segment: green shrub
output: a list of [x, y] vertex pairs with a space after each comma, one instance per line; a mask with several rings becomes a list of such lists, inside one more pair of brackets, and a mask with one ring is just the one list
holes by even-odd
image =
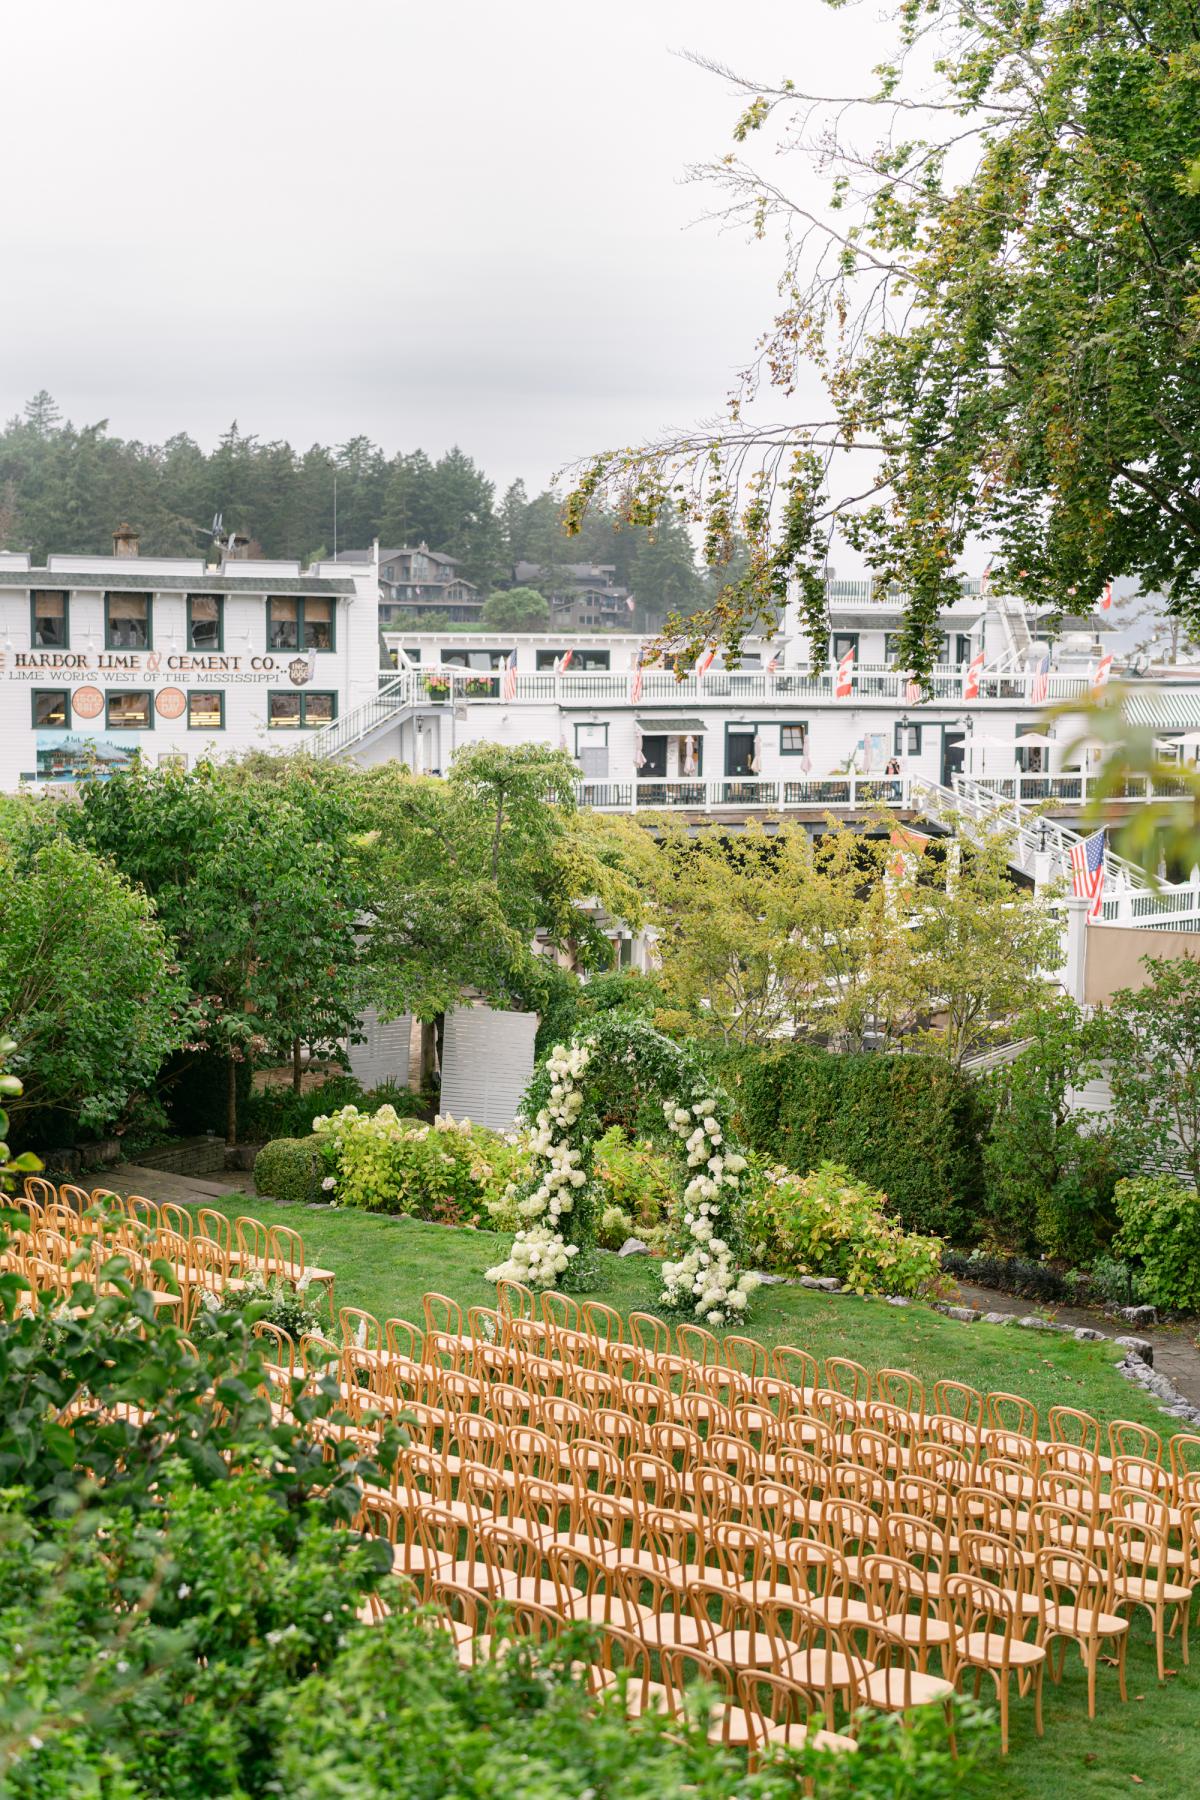
[[826, 1162], [804, 1178], [784, 1169], [772, 1170], [746, 1206], [745, 1229], [760, 1261], [773, 1270], [835, 1277], [854, 1292], [916, 1296], [935, 1286], [939, 1276], [942, 1245], [938, 1239], [905, 1232], [886, 1212], [887, 1196], [856, 1182], [845, 1167]]
[[1140, 1263], [1146, 1299], [1157, 1306], [1186, 1311], [1200, 1311], [1200, 1196], [1168, 1175], [1134, 1177], [1119, 1182], [1115, 1190], [1115, 1204], [1122, 1228], [1114, 1246], [1117, 1253]]
[[303, 1203], [319, 1201], [329, 1196], [322, 1189], [321, 1141], [311, 1135], [303, 1138], [280, 1138], [268, 1143], [259, 1151], [254, 1164], [254, 1183], [258, 1193], [284, 1201]]
[[324, 1289], [312, 1287], [298, 1288], [278, 1278], [268, 1280], [256, 1271], [245, 1278], [243, 1286], [236, 1289], [228, 1287], [223, 1291], [218, 1308], [215, 1294], [202, 1295], [202, 1306], [191, 1327], [193, 1338], [199, 1338], [212, 1330], [217, 1313], [244, 1312], [252, 1306], [255, 1310], [255, 1321], [264, 1321], [286, 1332], [297, 1342], [307, 1332], [328, 1332], [330, 1322]]
[[382, 1212], [411, 1215], [446, 1223], [489, 1223], [488, 1202], [500, 1197], [519, 1171], [523, 1155], [519, 1143], [467, 1122], [440, 1115], [432, 1125], [401, 1119], [389, 1104], [370, 1115], [351, 1104], [313, 1123], [337, 1203]]
[[629, 1237], [636, 1235], [635, 1222], [632, 1216], [619, 1205], [609, 1204], [600, 1208], [597, 1222], [596, 1241], [599, 1247], [617, 1251]]
[[804, 1172], [828, 1160], [845, 1166], [856, 1179], [887, 1192], [890, 1212], [909, 1229], [963, 1241], [976, 1237], [982, 1188], [980, 1144], [986, 1109], [973, 1081], [937, 1057], [859, 1053], [840, 1054], [805, 1048], [765, 1052], [750, 1046], [711, 1052], [711, 1065], [734, 1103], [736, 1127], [746, 1144], [773, 1162]]
[[660, 1228], [664, 1224], [675, 1197], [678, 1161], [677, 1153], [665, 1151], [646, 1139], [631, 1140], [620, 1125], [614, 1125], [596, 1142], [594, 1154], [594, 1174], [606, 1201], [631, 1217], [631, 1227], [643, 1233]]

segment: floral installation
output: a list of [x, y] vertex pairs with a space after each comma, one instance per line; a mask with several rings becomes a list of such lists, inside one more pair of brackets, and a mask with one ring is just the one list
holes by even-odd
[[659, 1096], [665, 1127], [685, 1152], [688, 1180], [672, 1211], [671, 1234], [676, 1260], [664, 1262], [661, 1304], [717, 1326], [744, 1318], [758, 1276], [739, 1271], [737, 1259], [741, 1178], [748, 1164], [730, 1138], [726, 1105], [690, 1055], [644, 1021], [612, 1018], [596, 1022], [581, 1038], [554, 1047], [532, 1082], [523, 1105], [527, 1123], [519, 1142], [532, 1167], [526, 1179], [508, 1192], [520, 1222], [507, 1259], [486, 1272], [489, 1281], [514, 1280], [533, 1288], [564, 1287], [580, 1277], [595, 1236], [598, 1203], [604, 1204], [593, 1176], [594, 1148], [603, 1131], [593, 1096], [607, 1079], [624, 1099], [645, 1093]]
[[761, 1280], [754, 1272], [739, 1273], [730, 1244], [722, 1233], [731, 1207], [739, 1198], [740, 1176], [747, 1167], [747, 1158], [728, 1148], [715, 1097], [708, 1095], [686, 1107], [669, 1100], [662, 1102], [668, 1130], [684, 1141], [688, 1167], [695, 1170], [683, 1193], [682, 1222], [692, 1245], [678, 1261], [664, 1262], [662, 1304], [672, 1309], [690, 1306], [702, 1321], [716, 1326], [745, 1316], [750, 1296]]

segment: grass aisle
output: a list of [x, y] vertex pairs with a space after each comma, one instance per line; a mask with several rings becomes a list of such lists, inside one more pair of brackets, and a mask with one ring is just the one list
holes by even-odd
[[[945, 1375], [984, 1389], [1015, 1391], [1035, 1401], [1043, 1417], [1053, 1404], [1073, 1405], [1104, 1419], [1119, 1417], [1142, 1420], [1167, 1435], [1174, 1424], [1114, 1370], [1117, 1354], [1108, 1347], [1003, 1327], [961, 1324], [918, 1304], [903, 1308], [789, 1287], [772, 1287], [756, 1293], [748, 1333], [768, 1345], [791, 1343], [818, 1357], [841, 1353], [874, 1368], [890, 1366], [912, 1370], [928, 1384]], [[1110, 1800], [1136, 1793], [1168, 1800], [1188, 1800], [1200, 1791], [1195, 1732], [1200, 1715], [1200, 1662], [1183, 1669], [1176, 1644], [1168, 1644], [1167, 1668], [1179, 1670], [1160, 1688], [1144, 1614], [1134, 1624], [1129, 1661], [1129, 1706], [1120, 1704], [1114, 1671], [1102, 1667], [1095, 1724], [1087, 1722], [1085, 1689], [1078, 1654], [1069, 1648], [1063, 1687], [1046, 1683], [1046, 1737], [1039, 1741], [1033, 1734], [1032, 1706], [1014, 1699], [1012, 1749], [999, 1789], [1007, 1800]], [[483, 1273], [505, 1255], [509, 1238], [339, 1209], [306, 1209], [257, 1198], [240, 1203], [232, 1197], [219, 1209], [300, 1230], [308, 1261], [336, 1270], [336, 1302], [421, 1323], [421, 1294], [435, 1289], [468, 1306], [494, 1304], [495, 1292]], [[622, 1311], [656, 1311], [656, 1265], [650, 1259], [599, 1252], [602, 1284], [593, 1295]]]

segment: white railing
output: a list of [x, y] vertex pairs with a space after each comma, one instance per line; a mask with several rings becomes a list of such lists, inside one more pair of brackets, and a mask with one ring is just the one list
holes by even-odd
[[394, 721], [399, 713], [412, 704], [412, 682], [408, 674], [403, 674], [383, 684], [377, 694], [314, 734], [306, 749], [316, 758], [328, 758], [346, 750], [380, 725]]
[[[834, 671], [780, 670], [773, 673], [720, 670], [678, 680], [668, 671], [643, 670], [640, 692], [635, 702], [633, 672], [522, 672], [507, 680], [501, 671], [485, 672], [446, 666], [424, 666], [403, 672], [390, 687], [407, 681], [412, 704], [478, 703], [504, 706], [577, 702], [629, 704], [646, 711], [662, 706], [734, 701], [775, 704], [816, 700], [836, 702]], [[852, 693], [840, 703], [916, 706], [908, 697], [909, 677], [892, 666], [857, 664], [852, 675]], [[1041, 704], [1030, 699], [1036, 675], [1024, 670], [989, 671], [979, 676], [979, 704]], [[975, 705], [964, 701], [966, 669], [941, 665], [933, 670], [923, 691], [928, 698], [956, 705]], [[1091, 689], [1088, 673], [1055, 673], [1048, 676], [1048, 701], [1078, 698]]]
[[[924, 805], [936, 816], [955, 812], [977, 822], [996, 821], [1012, 833], [1012, 864], [1032, 877], [1042, 873], [1039, 858], [1048, 857], [1055, 875], [1070, 881], [1070, 850], [1083, 841], [1082, 835], [1000, 794], [984, 783], [956, 775], [953, 791], [933, 783], [914, 783], [913, 804]], [[1155, 889], [1140, 866], [1108, 850], [1105, 855], [1105, 886], [1100, 915], [1101, 923], [1157, 929], [1200, 931], [1200, 878], [1183, 884], [1161, 884]]]
[[[1047, 775], [1028, 774], [994, 775], [983, 770], [955, 777], [955, 786], [966, 781], [974, 781], [999, 799], [1012, 800], [1023, 806], [1043, 806], [1048, 803], [1069, 806], [1083, 805], [1091, 798], [1097, 785], [1094, 777], [1082, 772]], [[1105, 800], [1139, 802], [1162, 798], [1187, 798], [1192, 791], [1182, 779], [1168, 777], [1154, 781], [1147, 777], [1127, 777], [1120, 789], [1115, 791], [1105, 786]], [[1016, 739], [1014, 747], [1019, 749], [1020, 740]]]
[[611, 811], [670, 810], [693, 811], [750, 810], [776, 811], [803, 810], [860, 811], [877, 804], [900, 810], [911, 806], [911, 779], [861, 775], [837, 775], [797, 778], [726, 777], [711, 779], [695, 777], [648, 777], [643, 775], [631, 780], [585, 780], [576, 784], [577, 803], [590, 809]]

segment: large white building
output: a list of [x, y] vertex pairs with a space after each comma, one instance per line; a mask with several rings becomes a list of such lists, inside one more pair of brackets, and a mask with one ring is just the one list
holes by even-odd
[[942, 654], [929, 684], [917, 689], [897, 660], [903, 600], [864, 581], [830, 584], [831, 652], [827, 666], [814, 667], [807, 637], [790, 611], [777, 640], [750, 640], [737, 670], [720, 662], [678, 681], [672, 668], [645, 665], [645, 641], [633, 633], [421, 633], [385, 627], [384, 636], [398, 671], [384, 693], [321, 737], [321, 750], [367, 762], [395, 756], [418, 770], [443, 770], [466, 742], [537, 742], [565, 748], [579, 764], [584, 802], [621, 808], [819, 807], [836, 802], [852, 780], [921, 780], [950, 787], [957, 775], [1023, 783], [1026, 798], [1047, 798], [1046, 781], [1072, 798], [1064, 757], [1070, 729], [1049, 744], [1040, 721], [1046, 704], [1087, 695], [1099, 664], [1104, 626], [1099, 620], [1079, 620], [1051, 647], [1021, 606], [989, 597], [970, 582], [942, 618]]
[[305, 744], [374, 695], [379, 681], [378, 566], [323, 563], [303, 571], [297, 562], [227, 559], [215, 567], [197, 559], [140, 557], [135, 533], [122, 526], [111, 556], [51, 555], [42, 567], [20, 553], [0, 552], [0, 789], [24, 783], [68, 783], [83, 770], [119, 766], [136, 751], [151, 762], [193, 765], [204, 756]]

